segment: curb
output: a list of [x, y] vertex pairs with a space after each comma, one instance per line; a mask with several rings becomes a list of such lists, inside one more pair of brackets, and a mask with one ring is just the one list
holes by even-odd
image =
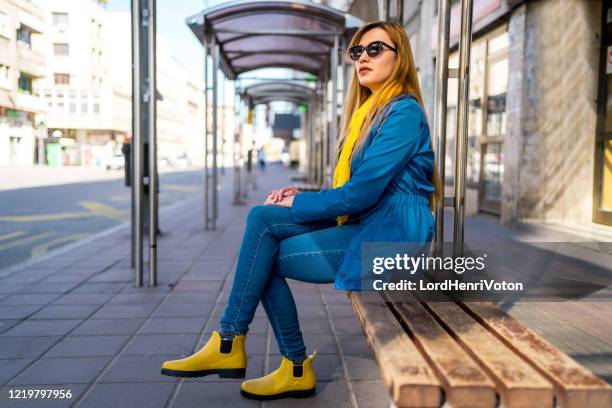
[[[53, 258], [69, 251], [77, 249], [99, 239], [113, 234], [125, 228], [129, 228], [131, 224], [131, 221], [125, 221], [125, 222], [95, 234], [92, 236], [72, 243], [62, 247], [58, 248], [38, 257], [28, 259], [0, 271], [0, 279], [4, 278], [29, 267], [51, 258]], [[200, 199], [200, 197], [193, 197], [186, 200], [177, 202], [162, 208], [158, 211], [160, 215], [166, 213], [186, 204]]]

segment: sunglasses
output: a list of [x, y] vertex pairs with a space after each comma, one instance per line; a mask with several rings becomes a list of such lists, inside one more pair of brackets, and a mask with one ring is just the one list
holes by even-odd
[[372, 58], [377, 56], [384, 51], [384, 47], [386, 47], [392, 51], [397, 52], [397, 50], [384, 42], [379, 40], [380, 41], [375, 41], [365, 46], [357, 45], [349, 48], [349, 56], [352, 61], [358, 61], [360, 57], [364, 50], [366, 51], [368, 56]]

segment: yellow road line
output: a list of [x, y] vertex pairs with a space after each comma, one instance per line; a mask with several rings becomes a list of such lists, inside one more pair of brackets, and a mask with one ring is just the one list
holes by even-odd
[[38, 245], [33, 248], [31, 252], [31, 257], [39, 256], [48, 252], [49, 248], [53, 246], [61, 243], [83, 239], [91, 236], [91, 234], [85, 233], [79, 233], [73, 234], [67, 236], [61, 237], [55, 239]]
[[31, 236], [15, 241], [2, 245], [0, 245], [0, 250], [3, 250], [23, 245], [32, 242], [45, 238], [53, 234], [54, 233], [48, 232], [44, 233], [43, 233], [36, 235]]
[[25, 233], [26, 235], [26, 231], [16, 231], [11, 233], [10, 233], [0, 236], [0, 241], [6, 240], [24, 235]]
[[79, 204], [89, 210], [90, 214], [96, 216], [101, 216], [117, 220], [123, 221], [128, 219], [128, 212], [124, 210], [120, 210], [98, 202], [88, 202], [80, 202]]
[[86, 212], [67, 212], [51, 214], [20, 215], [18, 216], [0, 216], [0, 221], [11, 222], [30, 222], [51, 221], [55, 221], [71, 219], [81, 219], [97, 217], [103, 217], [123, 221], [128, 220], [128, 212], [124, 210], [120, 210], [104, 204], [103, 203], [87, 201], [78, 203], [87, 210]]
[[92, 215], [86, 212], [64, 212], [66, 213], [44, 214], [33, 215], [13, 216], [0, 216], [0, 221], [11, 222], [28, 222], [49, 221], [64, 220], [69, 219], [90, 218]]

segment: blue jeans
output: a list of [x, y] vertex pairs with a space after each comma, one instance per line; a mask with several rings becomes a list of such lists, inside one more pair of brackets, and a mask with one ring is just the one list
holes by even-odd
[[307, 357], [304, 342], [300, 331], [296, 305], [285, 278], [289, 278], [312, 283], [332, 283], [351, 239], [358, 224], [344, 224], [337, 227], [335, 219], [298, 223], [294, 222], [289, 208], [272, 205], [259, 205], [252, 208], [249, 212], [228, 304], [220, 323], [220, 334], [224, 337], [246, 334], [260, 300], [273, 329], [281, 354], [291, 360], [300, 363]]

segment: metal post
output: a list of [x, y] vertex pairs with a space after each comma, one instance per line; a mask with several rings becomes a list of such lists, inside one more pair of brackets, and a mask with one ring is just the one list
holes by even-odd
[[132, 102], [134, 106], [132, 143], [133, 147], [132, 152], [134, 159], [132, 186], [134, 203], [134, 241], [133, 245], [134, 255], [134, 267], [135, 271], [134, 282], [134, 287], [141, 287], [143, 279], [143, 178], [143, 153], [144, 147], [141, 123], [143, 109], [141, 95], [142, 87], [141, 89], [142, 74], [141, 69], [142, 62], [140, 57], [141, 45], [141, 12], [142, 0], [132, 0], [132, 46], [133, 52], [132, 56], [133, 64], [133, 89]]
[[[445, 183], [446, 130], [447, 106], [449, 40], [450, 26], [450, 0], [438, 0], [438, 38], [436, 66], [435, 103], [434, 123], [436, 160], [438, 173], [440, 178], [443, 191]], [[441, 203], [438, 204], [435, 210], [436, 229], [434, 240], [434, 248], [439, 247], [443, 243], [444, 237], [444, 210], [445, 206], [443, 198]]]
[[149, 287], [157, 286], [157, 225], [158, 211], [157, 188], [158, 184], [157, 163], [156, 113], [156, 42], [155, 38], [156, 32], [156, 0], [148, 0], [148, 50], [149, 82], [148, 91], [149, 101], [148, 105], [149, 149], [149, 197], [150, 201], [149, 222]]
[[204, 71], [204, 101], [205, 105], [204, 114], [204, 185], [204, 226], [205, 230], [209, 230], [210, 226], [209, 223], [210, 219], [209, 212], [209, 180], [208, 157], [209, 128], [208, 117], [209, 106], [208, 97], [208, 44], [206, 40], [206, 33], [203, 34], [204, 61], [203, 65]]
[[307, 145], [307, 161], [308, 165], [307, 170], [307, 183], [313, 183], [313, 173], [312, 169], [313, 161], [314, 136], [313, 129], [314, 124], [313, 121], [313, 110], [315, 106], [315, 98], [312, 96], [309, 97], [309, 102], [307, 106]]
[[457, 126], [456, 154], [455, 173], [454, 216], [453, 254], [457, 256], [463, 254], [464, 232], [465, 202], [465, 184], [467, 157], [468, 127], [469, 79], [470, 56], [472, 27], [472, 0], [462, 0], [461, 5], [461, 32], [459, 50], [458, 93]]
[[215, 37], [213, 36], [211, 45], [213, 54], [212, 75], [213, 82], [212, 87], [213, 87], [212, 92], [213, 92], [212, 101], [213, 114], [212, 123], [213, 147], [212, 145], [213, 155], [212, 159], [213, 171], [212, 175], [213, 181], [212, 190], [213, 208], [212, 227], [214, 231], [216, 228], [216, 221], [218, 217], [218, 199], [217, 195], [218, 191], [217, 145], [218, 131], [218, 109], [217, 105], [218, 93], [218, 85], [217, 80], [220, 56], [219, 55], [219, 46], [216, 42]]
[[329, 164], [333, 181], [333, 176], [335, 164], [335, 149], [338, 127], [338, 116], [337, 112], [338, 98], [338, 66], [339, 36], [335, 35], [334, 38], [334, 45], [332, 49], [332, 53], [330, 63], [331, 79], [332, 83], [331, 114], [331, 128], [329, 146]]
[[233, 142], [232, 146], [233, 168], [233, 182], [233, 204], [236, 205], [244, 204], [241, 198], [241, 183], [240, 176], [241, 178], [238, 152], [238, 145], [240, 138], [240, 116], [241, 102], [239, 93], [237, 87], [235, 89], [235, 102], [234, 107], [235, 115], [235, 122]]

